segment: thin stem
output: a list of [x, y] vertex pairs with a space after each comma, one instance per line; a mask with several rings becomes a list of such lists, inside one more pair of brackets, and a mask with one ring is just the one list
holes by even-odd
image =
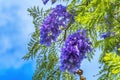
[[68, 30], [72, 23], [72, 18], [71, 18], [69, 23], [66, 29], [65, 28], [64, 40], [65, 42], [66, 38], [67, 30]]
[[120, 12], [120, 10], [119, 10], [114, 13], [115, 14], [116, 14]]
[[59, 69], [59, 68], [52, 73], [52, 74], [47, 77], [47, 80], [49, 80], [49, 78], [53, 76]]
[[68, 75], [68, 73], [66, 73], [66, 80], [69, 80]]
[[113, 18], [119, 23], [120, 23], [120, 21], [117, 19], [112, 15]]

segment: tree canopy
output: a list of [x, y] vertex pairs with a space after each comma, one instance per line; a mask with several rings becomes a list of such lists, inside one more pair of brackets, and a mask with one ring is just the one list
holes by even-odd
[[[38, 6], [31, 7], [33, 8], [28, 8], [29, 15], [33, 17], [33, 23], [35, 27], [35, 31], [31, 36], [30, 42], [28, 44], [28, 48], [29, 52], [22, 58], [26, 60], [31, 59], [36, 59], [36, 68], [35, 72], [33, 76], [33, 80], [61, 80], [59, 79], [66, 80], [75, 80], [76, 76], [72, 73], [72, 69], [80, 68], [80, 62], [85, 58], [87, 58], [90, 62], [94, 56], [94, 54], [98, 48], [102, 51], [99, 59], [98, 60], [101, 65], [102, 63], [102, 67], [99, 72], [98, 72], [100, 76], [97, 80], [119, 80], [120, 78], [120, 0], [51, 0], [51, 5], [55, 3], [57, 4], [56, 7], [52, 7], [46, 10], [42, 8], [41, 10]], [[44, 5], [45, 6], [49, 0], [42, 0]], [[59, 4], [56, 2], [63, 2], [67, 4], [65, 5]], [[64, 70], [60, 69], [61, 64], [63, 64]]]

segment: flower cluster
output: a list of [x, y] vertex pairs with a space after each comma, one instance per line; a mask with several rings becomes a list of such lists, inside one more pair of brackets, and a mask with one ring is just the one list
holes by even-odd
[[67, 70], [72, 73], [81, 66], [80, 65], [80, 64], [82, 60], [86, 57], [86, 53], [90, 52], [92, 49], [91, 47], [92, 43], [88, 41], [90, 40], [86, 37], [86, 31], [84, 30], [80, 30], [75, 33], [71, 35], [66, 39], [64, 47], [62, 48], [62, 52], [60, 57], [61, 63], [60, 69], [63, 71]]
[[42, 0], [45, 5], [49, 0]]
[[66, 28], [68, 24], [71, 20], [71, 17], [74, 21], [74, 18], [71, 14], [67, 12], [66, 7], [61, 5], [57, 5], [56, 8], [54, 8], [50, 14], [45, 18], [40, 29], [40, 40], [41, 38], [40, 43], [45, 45], [46, 46], [50, 46], [52, 42], [52, 41], [56, 41], [57, 36], [61, 33], [61, 27]]
[[[48, 4], [46, 3], [50, 0], [42, 0], [44, 4]], [[56, 1], [57, 0], [51, 0], [52, 2], [53, 5]]]
[[105, 38], [104, 39], [114, 35], [116, 34], [113, 32], [107, 31], [109, 32], [105, 32], [101, 34], [101, 38]]
[[101, 38], [105, 38], [103, 39], [110, 37], [110, 32], [105, 32], [107, 33], [102, 33]]

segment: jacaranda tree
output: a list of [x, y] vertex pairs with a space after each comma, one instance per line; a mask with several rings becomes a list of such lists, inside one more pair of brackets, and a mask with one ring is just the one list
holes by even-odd
[[[56, 6], [54, 7], [50, 7], [48, 10], [42, 9], [36, 6], [32, 8], [29, 8], [28, 11], [33, 18], [33, 23], [35, 27], [35, 31], [31, 36], [30, 42], [28, 44], [28, 48], [29, 52], [22, 58], [26, 60], [27, 60], [31, 58], [36, 60], [36, 68], [35, 72], [33, 76], [33, 80], [76, 80], [76, 76], [74, 74], [76, 73], [80, 75], [81, 79], [82, 80], [84, 80], [81, 75], [83, 71], [80, 69], [80, 65], [83, 59], [87, 58], [90, 62], [94, 55], [94, 54], [98, 48], [102, 51], [99, 59], [98, 60], [101, 65], [102, 63], [102, 65], [99, 72], [98, 71], [99, 76], [98, 80], [120, 80], [120, 0], [42, 0], [42, 1], [45, 7], [46, 6], [48, 1], [51, 1], [51, 5], [56, 4]], [[57, 3], [60, 2], [65, 3], [65, 5], [59, 4]]]

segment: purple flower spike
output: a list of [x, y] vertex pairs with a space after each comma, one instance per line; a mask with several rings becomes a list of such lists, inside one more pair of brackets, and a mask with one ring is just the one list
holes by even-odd
[[45, 6], [45, 4], [50, 0], [42, 0]]
[[63, 47], [61, 53], [62, 51], [60, 58], [61, 64], [60, 69], [63, 71], [67, 70], [72, 73], [74, 73], [74, 71], [80, 67], [80, 64], [82, 60], [86, 57], [86, 53], [90, 52], [92, 50], [91, 45], [92, 45], [88, 38], [86, 38], [86, 31], [84, 30], [81, 30], [77, 31], [78, 32], [71, 34], [73, 35], [68, 36], [68, 37], [65, 42], [65, 45]]
[[57, 0], [52, 0], [52, 4], [54, 4], [56, 1]]
[[57, 5], [56, 8], [54, 8], [51, 12], [44, 20], [40, 29], [40, 43], [46, 46], [50, 46], [53, 41], [56, 41], [57, 36], [58, 37], [62, 30], [61, 31], [61, 27], [67, 28], [66, 27], [70, 21], [70, 18], [73, 17], [70, 13], [67, 12], [66, 7], [61, 5]]
[[109, 32], [105, 32], [107, 33], [102, 33], [101, 38], [105, 38], [103, 39], [110, 37], [111, 33]]

